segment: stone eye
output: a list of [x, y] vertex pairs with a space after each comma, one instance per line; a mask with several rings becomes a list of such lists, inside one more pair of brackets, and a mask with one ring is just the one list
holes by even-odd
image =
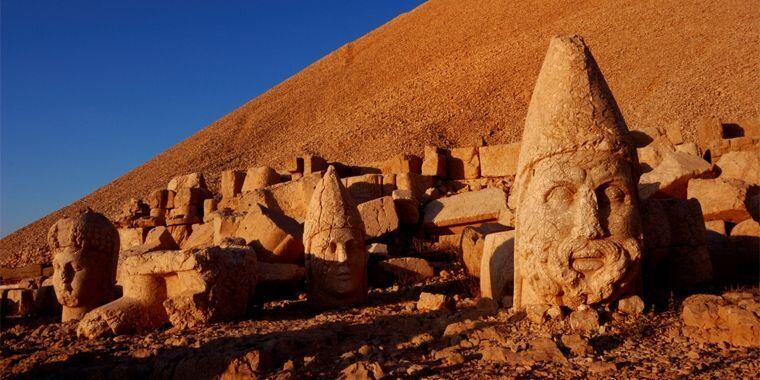
[[546, 202], [554, 206], [568, 205], [573, 202], [574, 194], [574, 190], [568, 186], [564, 185], [559, 185], [554, 187], [546, 194], [545, 199]]
[[333, 241], [331, 241], [329, 245], [329, 252], [333, 253], [336, 252], [337, 248], [337, 246], [335, 242]]

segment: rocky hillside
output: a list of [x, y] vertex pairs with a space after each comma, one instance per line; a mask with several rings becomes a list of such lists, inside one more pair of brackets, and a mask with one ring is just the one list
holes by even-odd
[[754, 1], [635, 1], [615, 2], [591, 0], [574, 1], [433, 0], [329, 54], [297, 74], [175, 146], [78, 201], [15, 232], [0, 241], [0, 267], [49, 261], [44, 245], [47, 230], [54, 221], [87, 205], [112, 217], [130, 197], [144, 197], [153, 189], [163, 187], [172, 176], [193, 171], [205, 171], [213, 186], [221, 170], [266, 164], [277, 167], [304, 151], [348, 163], [379, 161], [398, 153], [421, 153], [423, 145], [458, 146], [512, 142], [519, 140], [528, 102], [550, 37], [557, 34], [581, 34], [592, 49], [631, 129], [679, 122], [689, 134], [701, 117], [714, 116], [727, 120], [759, 117], [760, 111], [753, 96], [760, 92], [756, 47], [760, 41], [760, 14]]

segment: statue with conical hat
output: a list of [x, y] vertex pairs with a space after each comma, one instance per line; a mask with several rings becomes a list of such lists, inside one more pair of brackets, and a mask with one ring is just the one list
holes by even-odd
[[637, 189], [638, 175], [638, 161], [635, 150], [629, 141], [627, 126], [595, 61], [581, 37], [553, 37], [544, 61], [530, 102], [524, 130], [515, 183], [509, 205], [516, 210], [514, 305], [543, 304], [567, 306], [571, 308], [609, 302], [639, 289], [642, 243]]
[[322, 308], [346, 306], [365, 302], [367, 298], [367, 254], [365, 244], [365, 229], [353, 198], [336, 175], [334, 167], [330, 166], [316, 187], [311, 198], [305, 222], [303, 239], [305, 250], [306, 279], [308, 286], [308, 300], [312, 305]]

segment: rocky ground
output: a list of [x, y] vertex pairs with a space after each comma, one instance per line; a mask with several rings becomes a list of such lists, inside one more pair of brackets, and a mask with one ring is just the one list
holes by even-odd
[[[678, 300], [663, 310], [634, 317], [616, 313], [602, 313], [602, 326], [589, 333], [572, 332], [567, 317], [554, 319], [541, 324], [530, 322], [524, 313], [516, 313], [470, 297], [472, 285], [458, 264], [438, 264], [438, 275], [425, 283], [372, 290], [367, 307], [321, 312], [310, 311], [303, 298], [263, 302], [252, 310], [248, 319], [182, 331], [164, 330], [144, 334], [86, 341], [76, 339], [76, 324], [60, 324], [53, 320], [4, 320], [0, 335], [0, 378], [124, 378], [128, 377], [193, 378], [248, 376], [256, 375], [273, 378], [338, 377], [343, 373], [368, 377], [384, 375], [389, 378], [480, 378], [503, 377], [528, 378], [544, 377], [565, 378], [605, 377], [626, 378], [751, 378], [760, 373], [760, 350], [691, 342], [682, 335]], [[418, 309], [417, 302], [422, 292], [446, 294], [453, 298], [449, 309], [430, 311]]]

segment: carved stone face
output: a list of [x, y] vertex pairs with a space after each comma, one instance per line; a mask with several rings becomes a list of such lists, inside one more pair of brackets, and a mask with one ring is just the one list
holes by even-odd
[[320, 298], [324, 297], [338, 299], [352, 300], [366, 296], [367, 281], [366, 276], [366, 266], [367, 256], [363, 233], [354, 229], [340, 228], [320, 232], [311, 238], [310, 266], [310, 289], [320, 294]]
[[106, 290], [110, 291], [109, 286], [105, 286], [111, 279], [110, 273], [98, 264], [95, 258], [100, 253], [85, 253], [72, 247], [65, 247], [57, 250], [53, 256], [53, 265], [54, 269], [53, 282], [57, 297], [60, 303], [65, 306], [72, 307], [88, 306], [98, 302], [105, 298]]
[[517, 223], [519, 230], [515, 246], [523, 259], [520, 263], [525, 282], [529, 288], [525, 302], [567, 305], [571, 307], [605, 301], [630, 288], [638, 275], [638, 263], [641, 256], [639, 219], [636, 186], [629, 162], [603, 151], [586, 150], [555, 155], [536, 162], [526, 186], [523, 199], [517, 210]]

